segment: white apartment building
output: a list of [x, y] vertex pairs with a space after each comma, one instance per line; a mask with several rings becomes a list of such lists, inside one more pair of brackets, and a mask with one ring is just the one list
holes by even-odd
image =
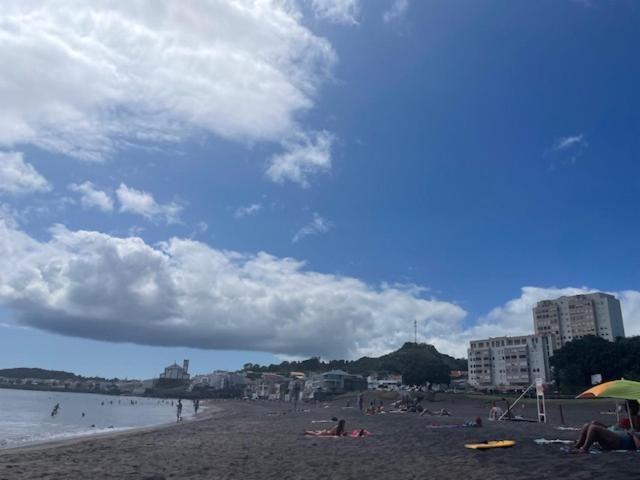
[[553, 351], [553, 340], [552, 336], [528, 335], [526, 336], [489, 338], [484, 340], [475, 340], [470, 342], [470, 347], [468, 351], [469, 385], [478, 389], [515, 390], [525, 388], [534, 383], [537, 378], [542, 378], [544, 382], [550, 381], [549, 364], [549, 359]]
[[614, 296], [599, 292], [597, 293], [565, 296], [552, 300], [544, 300], [538, 303], [533, 309], [533, 314], [535, 333], [539, 335], [552, 335], [554, 339], [554, 348], [558, 349], [571, 340], [578, 339], [588, 335], [598, 336], [613, 342], [616, 338], [625, 336], [620, 303]]
[[192, 386], [204, 386], [219, 390], [235, 387], [246, 384], [246, 377], [240, 373], [230, 372], [221, 370], [217, 370], [210, 373], [193, 377], [192, 382]]

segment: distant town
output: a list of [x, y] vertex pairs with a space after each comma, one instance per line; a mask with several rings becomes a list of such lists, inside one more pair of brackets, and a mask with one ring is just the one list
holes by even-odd
[[620, 301], [606, 293], [591, 293], [541, 301], [532, 310], [532, 335], [510, 336], [471, 340], [468, 351], [468, 360], [456, 359], [440, 353], [433, 346], [408, 342], [400, 350], [376, 359], [366, 358], [351, 362], [345, 361], [322, 362], [316, 358], [266, 367], [248, 364], [240, 371], [233, 372], [218, 370], [205, 374], [191, 375], [189, 360], [167, 366], [156, 378], [145, 380], [86, 378], [67, 372], [59, 372], [37, 369], [0, 369], [0, 388], [13, 388], [132, 395], [235, 398], [281, 400], [285, 401], [319, 399], [352, 391], [375, 390], [425, 389], [429, 391], [521, 391], [538, 381], [551, 386], [554, 382], [552, 357], [570, 342], [593, 336], [611, 342], [625, 337]]

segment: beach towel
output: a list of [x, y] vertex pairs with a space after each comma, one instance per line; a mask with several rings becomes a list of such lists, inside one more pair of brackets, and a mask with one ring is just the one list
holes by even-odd
[[444, 424], [432, 423], [431, 425], [427, 425], [427, 428], [464, 428], [468, 427], [473, 428], [482, 427], [482, 421], [479, 417], [474, 420], [468, 420], [461, 424]]
[[436, 424], [428, 425], [425, 427], [431, 429], [458, 428], [476, 428], [480, 426], [474, 422], [465, 422], [467, 423], [459, 424], [442, 424], [444, 425]]
[[515, 441], [509, 440], [502, 440], [498, 441], [486, 441], [481, 443], [471, 444], [465, 444], [465, 448], [472, 449], [481, 450], [497, 448], [502, 448], [511, 447], [515, 445]]
[[330, 420], [312, 420], [311, 423], [334, 423]]
[[[570, 454], [574, 454], [578, 453], [576, 449], [571, 447], [565, 446], [561, 446], [560, 449], [561, 452]], [[589, 451], [590, 454], [601, 454], [602, 452], [601, 450], [593, 448], [592, 447]]]
[[580, 431], [581, 429], [582, 428], [574, 427], [569, 427], [560, 426], [556, 427], [557, 430], [566, 431]]
[[438, 424], [435, 424], [431, 425], [427, 425], [426, 428], [433, 429], [455, 428], [463, 428], [468, 427], [467, 425], [463, 424], [450, 424], [442, 425]]
[[538, 438], [540, 439], [535, 439], [534, 442], [539, 445], [554, 444], [571, 444], [575, 442], [572, 440], [552, 439]]

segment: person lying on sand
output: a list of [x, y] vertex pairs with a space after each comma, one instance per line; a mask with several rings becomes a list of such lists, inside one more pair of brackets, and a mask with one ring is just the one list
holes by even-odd
[[630, 419], [626, 418], [621, 419], [617, 425], [607, 427], [607, 426], [595, 420], [584, 425], [580, 432], [579, 437], [574, 446], [577, 452], [583, 453], [587, 453], [593, 443], [598, 442], [603, 449], [608, 450], [637, 450], [640, 446], [640, 440], [634, 431], [640, 429], [640, 419], [638, 415], [639, 406], [637, 401], [633, 400], [628, 401], [628, 407], [630, 414]]
[[611, 430], [599, 424], [587, 424], [587, 430], [583, 433], [574, 446], [576, 453], [588, 453], [591, 446], [596, 442], [605, 450], [637, 450], [640, 446], [640, 439], [636, 432], [615, 430]]
[[320, 430], [313, 430], [305, 431], [304, 434], [310, 436], [335, 436], [337, 437], [346, 435], [345, 426], [346, 422], [343, 419], [338, 422], [338, 424], [330, 429]]
[[424, 416], [425, 414], [433, 416], [451, 416], [451, 414], [444, 408], [441, 409], [441, 410], [434, 412], [429, 411], [431, 410], [424, 408], [420, 414], [420, 416]]

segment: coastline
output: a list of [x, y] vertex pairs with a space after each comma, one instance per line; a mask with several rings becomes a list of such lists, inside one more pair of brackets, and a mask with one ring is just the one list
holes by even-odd
[[146, 433], [164, 429], [171, 428], [206, 420], [223, 411], [221, 407], [211, 405], [211, 402], [204, 402], [202, 413], [179, 422], [165, 422], [158, 424], [139, 427], [133, 427], [111, 431], [84, 434], [66, 438], [40, 441], [4, 448], [0, 448], [0, 456], [8, 454], [38, 451], [65, 446], [70, 446], [92, 440], [108, 438], [115, 438], [123, 436]]
[[[174, 478], [194, 480], [276, 478], [280, 480], [319, 479], [328, 477], [347, 480], [396, 478], [401, 479], [422, 478], [426, 471], [431, 479], [462, 478], [470, 480], [563, 478], [569, 480], [583, 480], [587, 478], [637, 478], [637, 452], [604, 452], [598, 455], [567, 455], [556, 445], [537, 445], [534, 440], [539, 438], [573, 440], [578, 432], [556, 429], [561, 424], [558, 409], [549, 409], [549, 424], [518, 422], [490, 422], [486, 420], [490, 406], [486, 400], [459, 397], [440, 399], [427, 405], [433, 412], [444, 407], [453, 414], [449, 417], [425, 416], [410, 413], [366, 416], [340, 399], [330, 403], [304, 404], [296, 412], [289, 403], [271, 402], [214, 401], [216, 409], [193, 421], [124, 433], [30, 448], [7, 451], [0, 455], [0, 480], [118, 479], [167, 480]], [[575, 402], [565, 408], [566, 425], [576, 428], [588, 420], [611, 421], [611, 415], [601, 415], [602, 404]], [[372, 433], [367, 438], [307, 437], [302, 432], [325, 427], [332, 417], [346, 419], [348, 432], [362, 428]], [[485, 440], [514, 440], [514, 447], [483, 451], [469, 450], [464, 445]], [[482, 428], [463, 428], [462, 422], [480, 415], [485, 420]], [[518, 411], [528, 419], [534, 414], [536, 405], [526, 405]]]
[[57, 393], [64, 394], [68, 393], [79, 394], [86, 394], [125, 398], [123, 397], [132, 398], [148, 398], [159, 399], [182, 398], [187, 399], [187, 396], [175, 395], [165, 396], [167, 395], [152, 395], [128, 393], [117, 393], [78, 389], [60, 389], [36, 386], [20, 385], [12, 385], [0, 384], [0, 389], [8, 390], [29, 391]]

